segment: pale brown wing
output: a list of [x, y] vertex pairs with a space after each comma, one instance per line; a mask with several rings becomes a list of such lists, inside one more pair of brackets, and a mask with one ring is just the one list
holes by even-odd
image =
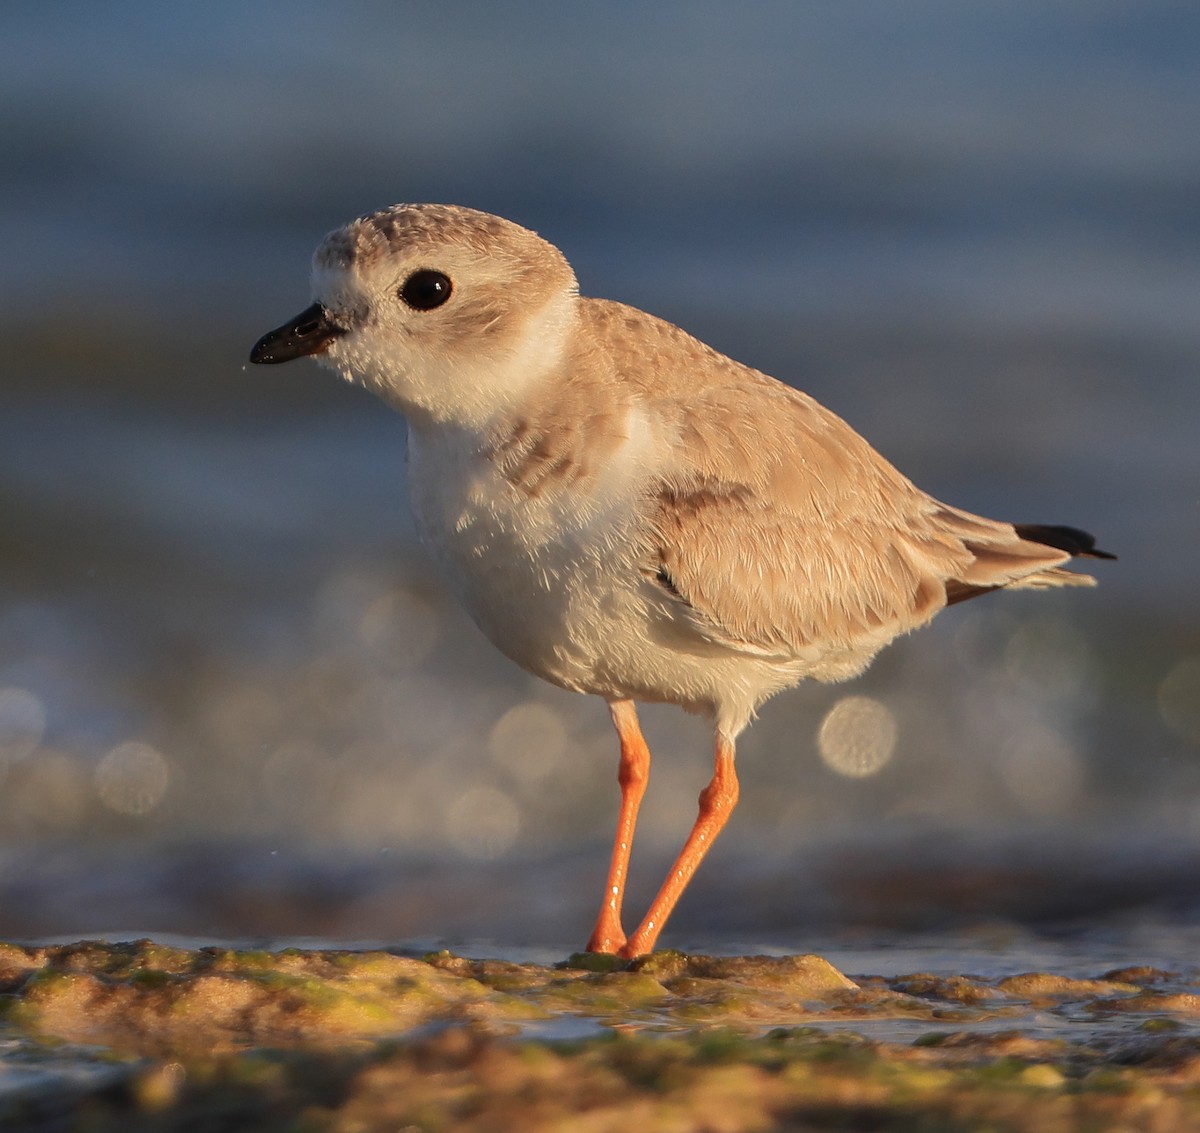
[[743, 370], [737, 382], [700, 390], [678, 412], [681, 464], [658, 484], [653, 513], [655, 581], [679, 602], [678, 616], [713, 643], [770, 655], [867, 657], [892, 638], [924, 623], [946, 604], [1001, 586], [1090, 585], [1091, 578], [1057, 569], [1072, 556], [1067, 550], [1022, 538], [1013, 527], [940, 504], [903, 477], [846, 424], [810, 398], [754, 372]]

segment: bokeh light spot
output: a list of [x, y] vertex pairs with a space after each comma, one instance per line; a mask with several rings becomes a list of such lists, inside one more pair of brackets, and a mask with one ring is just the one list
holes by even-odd
[[1083, 787], [1084, 767], [1079, 753], [1066, 737], [1053, 728], [1033, 721], [1012, 730], [1006, 737], [999, 751], [998, 769], [1012, 794], [1029, 813], [1049, 815], [1066, 811], [1075, 803]]
[[878, 773], [892, 758], [899, 730], [894, 715], [885, 705], [869, 697], [851, 695], [841, 698], [825, 716], [818, 731], [817, 742], [821, 758], [836, 773], [853, 778], [864, 778]]
[[426, 658], [438, 642], [441, 619], [439, 613], [428, 601], [407, 589], [393, 589], [374, 598], [360, 615], [357, 628], [359, 641], [370, 650], [387, 656], [393, 663], [405, 666], [418, 664]]
[[487, 743], [489, 753], [493, 761], [507, 770], [524, 786], [534, 786], [555, 770], [561, 761], [567, 745], [567, 729], [557, 711], [534, 700], [513, 706], [501, 716], [490, 730]]
[[455, 846], [467, 856], [480, 860], [490, 860], [501, 856], [509, 850], [515, 841], [520, 828], [521, 818], [517, 805], [507, 794], [494, 788], [478, 787], [462, 792], [449, 806], [446, 818], [447, 833]]
[[1079, 631], [1061, 618], [1041, 617], [1023, 622], [1010, 637], [1004, 652], [1004, 666], [1009, 675], [1027, 684], [1043, 700], [1067, 701], [1079, 697], [1091, 678], [1094, 663], [1087, 642]]
[[96, 767], [94, 774], [94, 784], [101, 801], [112, 810], [122, 814], [141, 815], [153, 810], [162, 800], [170, 780], [170, 770], [166, 758], [149, 744], [130, 741], [119, 744], [109, 751]]
[[1162, 719], [1174, 732], [1194, 744], [1200, 744], [1200, 657], [1188, 657], [1177, 663], [1160, 684], [1157, 694], [1157, 706]]

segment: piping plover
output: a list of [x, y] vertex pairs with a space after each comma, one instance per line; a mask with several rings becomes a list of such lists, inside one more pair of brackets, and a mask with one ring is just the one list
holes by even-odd
[[[632, 957], [651, 950], [676, 902], [737, 802], [734, 743], [764, 699], [806, 677], [835, 682], [860, 673], [884, 644], [925, 623], [945, 606], [998, 589], [1094, 585], [1092, 577], [1062, 569], [1073, 556], [1111, 558], [1076, 528], [999, 523], [941, 503], [902, 476], [847, 424], [803, 393], [718, 353], [671, 324], [617, 302], [580, 297], [572, 269], [557, 248], [515, 223], [464, 207], [401, 204], [360, 218], [326, 236], [313, 255], [311, 307], [255, 344], [250, 361], [275, 364], [308, 355], [382, 397], [408, 419], [408, 474], [418, 526], [447, 581], [485, 634], [510, 659], [557, 686], [606, 698], [620, 741], [620, 809], [605, 898], [587, 949]], [[620, 913], [635, 823], [651, 763], [634, 708], [635, 700], [673, 703], [713, 719], [716, 765], [689, 838], [640, 926], [627, 938]]]

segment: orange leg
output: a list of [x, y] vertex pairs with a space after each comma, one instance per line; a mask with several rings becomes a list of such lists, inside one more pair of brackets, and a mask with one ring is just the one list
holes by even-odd
[[650, 952], [667, 920], [703, 858], [726, 823], [738, 800], [739, 787], [734, 764], [734, 742], [718, 733], [716, 744], [714, 777], [699, 797], [699, 814], [691, 832], [672, 869], [641, 924], [620, 950], [620, 956], [631, 958]]
[[630, 699], [610, 702], [610, 712], [620, 739], [621, 755], [618, 779], [621, 790], [621, 802], [605, 897], [594, 929], [586, 947], [588, 952], [618, 953], [627, 942], [621, 923], [621, 912], [632, 844], [638, 812], [647, 785], [650, 763], [650, 753], [640, 730], [634, 704]]

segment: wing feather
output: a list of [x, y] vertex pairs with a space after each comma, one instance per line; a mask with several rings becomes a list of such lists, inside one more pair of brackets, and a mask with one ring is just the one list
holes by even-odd
[[745, 379], [735, 389], [707, 390], [702, 408], [680, 409], [684, 459], [657, 483], [653, 514], [655, 567], [664, 571], [693, 625], [711, 639], [759, 653], [869, 657], [891, 638], [923, 624], [947, 604], [1003, 586], [1089, 584], [1090, 578], [1058, 569], [1072, 556], [1061, 548], [1023, 539], [1012, 526], [945, 506], [909, 482], [845, 423], [805, 395], [778, 384]]

